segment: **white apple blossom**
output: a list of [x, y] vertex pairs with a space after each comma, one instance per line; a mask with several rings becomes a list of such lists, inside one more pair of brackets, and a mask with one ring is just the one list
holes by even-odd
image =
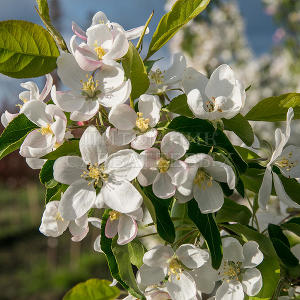
[[292, 178], [300, 178], [300, 148], [292, 145], [285, 147], [290, 137], [291, 127], [291, 121], [294, 116], [294, 111], [290, 107], [287, 113], [286, 130], [284, 134], [278, 127], [275, 132], [275, 143], [276, 141], [275, 149], [266, 167], [265, 173], [263, 179], [262, 184], [259, 191], [258, 198], [259, 207], [265, 210], [267, 203], [270, 198], [272, 187], [272, 181], [274, 184], [275, 190], [279, 200], [284, 202], [290, 207], [300, 208], [300, 205], [293, 201], [286, 192], [282, 183], [279, 177], [272, 169], [273, 165], [274, 166], [278, 167], [280, 171], [285, 177]]
[[74, 57], [70, 54], [62, 53], [57, 61], [58, 69], [58, 74], [63, 83], [72, 90], [68, 91], [56, 91], [55, 85], [50, 93], [54, 102], [65, 111], [71, 113], [70, 119], [74, 121], [85, 121], [90, 119], [98, 112], [100, 105], [107, 107], [111, 107], [125, 102], [128, 98], [131, 92], [131, 84], [130, 80], [124, 81], [124, 71], [122, 67], [119, 63], [112, 61], [107, 61], [103, 62], [101, 69], [94, 73], [82, 70], [78, 65]]
[[219, 279], [223, 281], [222, 285], [217, 289], [215, 297], [216, 300], [223, 300], [227, 299], [238, 300], [244, 299], [244, 294], [250, 296], [254, 296], [259, 293], [259, 292], [262, 287], [262, 277], [260, 271], [256, 268], [263, 260], [263, 255], [259, 248], [258, 244], [254, 241], [249, 241], [242, 246], [236, 238], [227, 237], [222, 240], [223, 248], [223, 260], [220, 268], [218, 272], [219, 276]]
[[[20, 85], [27, 91], [23, 91], [19, 94], [19, 98], [24, 104], [29, 101], [36, 100], [43, 101], [48, 95], [52, 87], [53, 81], [51, 74], [47, 74], [46, 77], [46, 82], [41, 94], [38, 87], [35, 83], [31, 81], [22, 83]], [[1, 122], [4, 127], [8, 127], [7, 126], [13, 119], [19, 115], [19, 113], [22, 113], [22, 109], [23, 105], [19, 104], [15, 105], [20, 108], [20, 112], [18, 113], [12, 114], [7, 111], [7, 110], [2, 114], [1, 118]]]
[[173, 300], [181, 299], [182, 300], [191, 300], [196, 298], [197, 292], [196, 284], [190, 272], [193, 270], [198, 268], [205, 264], [209, 259], [209, 255], [207, 251], [201, 249], [191, 244], [183, 244], [174, 252], [170, 246], [157, 246], [144, 254], [143, 261], [144, 263], [139, 270], [137, 274], [137, 281], [141, 289], [144, 290], [148, 287], [158, 284], [160, 284], [165, 281], [166, 276], [168, 276], [168, 280], [164, 283], [166, 291], [167, 291]]
[[181, 185], [177, 189], [176, 199], [181, 203], [183, 203], [195, 198], [202, 213], [212, 213], [218, 211], [222, 206], [224, 202], [224, 194], [219, 182], [227, 183], [230, 189], [234, 189], [236, 181], [235, 173], [229, 165], [218, 161], [214, 161], [210, 155], [206, 154], [196, 154], [186, 158], [185, 162], [188, 164], [188, 173], [186, 181]]
[[106, 224], [105, 230], [105, 234], [107, 238], [112, 238], [118, 234], [118, 238], [117, 242], [120, 246], [128, 243], [132, 241], [136, 236], [138, 231], [138, 227], [136, 221], [142, 221], [143, 215], [143, 211], [141, 207], [135, 211], [131, 212], [132, 213], [123, 214], [113, 210], [109, 212], [109, 217]]
[[168, 88], [175, 87], [180, 88], [183, 77], [186, 67], [186, 61], [184, 56], [179, 53], [173, 54], [173, 60], [172, 64], [168, 69], [163, 71], [159, 68], [150, 71], [149, 73], [150, 85], [147, 91], [148, 94], [160, 94], [165, 92]]
[[41, 101], [37, 100], [33, 100], [24, 104], [22, 108], [22, 113], [31, 121], [41, 128], [36, 129], [30, 132], [26, 137], [20, 148], [20, 155], [27, 158], [39, 158], [47, 154], [52, 151], [56, 148], [61, 145], [64, 140], [65, 135], [66, 131], [67, 119], [65, 115], [61, 109], [55, 105], [51, 104], [48, 105]]
[[214, 71], [209, 79], [204, 75], [192, 68], [187, 68], [183, 81], [183, 86], [184, 90], [187, 95], [187, 101], [190, 108], [196, 117], [202, 119], [215, 120], [223, 118], [229, 119], [237, 115], [244, 106], [246, 95], [243, 85], [237, 80], [233, 71], [228, 65], [223, 64]]
[[[150, 289], [145, 291], [145, 294], [146, 300], [167, 300], [171, 299], [171, 297], [167, 292], [162, 289], [156, 288], [152, 288]], [[123, 299], [126, 300], [136, 300], [136, 297], [130, 295]]]
[[154, 127], [159, 123], [161, 106], [158, 96], [144, 94], [140, 96], [138, 103], [138, 108], [139, 112], [136, 113], [128, 104], [121, 104], [116, 106], [109, 112], [109, 122], [115, 126], [115, 129], [111, 128], [107, 134], [112, 144], [119, 146], [131, 143], [131, 147], [138, 150], [143, 150], [152, 147], [155, 142], [157, 135], [157, 131]]
[[[93, 207], [101, 207], [106, 206], [121, 213], [129, 213], [138, 209], [142, 203], [142, 198], [140, 194], [130, 182], [137, 176], [143, 166], [142, 160], [137, 153], [132, 150], [121, 150], [108, 156], [105, 139], [93, 125], [86, 129], [81, 138], [79, 144], [80, 150], [82, 157], [74, 156], [66, 156], [58, 158], [55, 162], [54, 167], [54, 179], [59, 182], [65, 184], [70, 185], [62, 197], [60, 202], [59, 211], [62, 217], [67, 220], [73, 220], [79, 218], [87, 212]], [[96, 195], [96, 188], [101, 188], [100, 192]]]
[[158, 197], [164, 199], [172, 197], [175, 193], [177, 187], [184, 183], [187, 177], [187, 164], [180, 160], [189, 148], [189, 143], [185, 136], [177, 132], [170, 132], [164, 136], [161, 142], [160, 150], [156, 148], [147, 149], [140, 154], [144, 159], [144, 167], [137, 177], [139, 182], [143, 186], [147, 186], [152, 184], [153, 193]]

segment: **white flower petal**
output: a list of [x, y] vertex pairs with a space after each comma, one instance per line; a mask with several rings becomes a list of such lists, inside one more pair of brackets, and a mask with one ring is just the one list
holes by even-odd
[[148, 117], [149, 121], [149, 126], [152, 127], [156, 126], [160, 119], [160, 116], [161, 104], [158, 96], [154, 95], [150, 95], [144, 94], [140, 96], [138, 103], [138, 108], [139, 112], [143, 113], [143, 118], [147, 119]]
[[157, 130], [154, 128], [150, 129], [150, 130], [143, 134], [137, 135], [135, 139], [131, 142], [131, 147], [137, 150], [142, 150], [150, 148], [154, 145], [157, 135]]
[[[103, 24], [98, 24], [92, 26], [88, 28], [86, 32], [87, 38], [87, 43], [90, 48], [93, 49], [100, 46], [105, 49], [103, 50], [107, 50], [110, 48], [113, 40], [113, 37], [111, 31], [107, 25]], [[109, 45], [110, 47], [106, 47]]]
[[53, 175], [55, 180], [61, 183], [70, 185], [76, 181], [80, 180], [82, 175], [85, 170], [86, 172], [86, 165], [80, 157], [76, 156], [65, 156], [58, 158], [55, 162], [53, 168]]
[[47, 160], [43, 159], [35, 158], [26, 158], [26, 162], [28, 166], [32, 169], [41, 169]]
[[[145, 26], [141, 26], [134, 28], [126, 31], [125, 34], [126, 34], [126, 38], [129, 40], [133, 40], [139, 38], [142, 34], [144, 30]], [[148, 26], [145, 32], [145, 34], [148, 34], [149, 33], [149, 29]]]
[[175, 253], [180, 261], [187, 267], [190, 269], [195, 269], [200, 267], [204, 265], [209, 259], [209, 254], [208, 252], [197, 247], [191, 244], [183, 244], [177, 249]]
[[167, 261], [174, 255], [174, 252], [170, 246], [166, 246], [158, 245], [145, 253], [143, 259], [144, 264], [151, 267], [163, 267], [167, 265]]
[[12, 114], [7, 111], [5, 111], [1, 116], [1, 122], [3, 126], [4, 127], [6, 128], [9, 123], [16, 117], [19, 115], [18, 113], [14, 114]]
[[100, 11], [98, 12], [93, 16], [92, 21], [92, 26], [94, 25], [101, 24], [105, 24], [109, 23], [109, 21], [106, 16], [104, 12]]
[[[107, 139], [111, 145], [118, 146], [124, 146], [129, 144], [136, 136], [136, 135], [135, 131], [131, 130], [119, 130], [115, 128], [108, 127], [105, 134]], [[120, 149], [116, 148], [116, 149], [121, 150], [123, 149]], [[116, 150], [117, 151], [112, 151], [114, 152], [118, 151]]]
[[110, 216], [107, 220], [105, 228], [105, 235], [106, 237], [111, 239], [116, 236], [118, 232], [118, 228], [119, 220], [111, 220]]
[[242, 246], [237, 239], [231, 237], [227, 237], [222, 240], [223, 250], [223, 259], [226, 260], [236, 262], [243, 262], [244, 260], [243, 248]]
[[260, 264], [263, 260], [264, 257], [262, 253], [259, 249], [259, 245], [254, 241], [249, 241], [243, 245], [243, 252], [245, 260], [243, 262], [243, 268], [251, 268], [255, 267]]
[[82, 39], [85, 40], [87, 39], [85, 31], [77, 24], [73, 21], [72, 22], [72, 30], [76, 35], [77, 36]]
[[142, 186], [147, 186], [152, 185], [155, 179], [158, 174], [158, 172], [157, 168], [151, 168], [153, 169], [147, 168], [145, 168], [141, 170], [137, 177], [137, 178], [139, 182]]
[[89, 126], [84, 132], [80, 139], [79, 146], [83, 161], [87, 164], [86, 165], [90, 164], [95, 165], [99, 165], [106, 160], [107, 156], [108, 156], [107, 151], [105, 138], [100, 134], [96, 127], [92, 126]]
[[186, 152], [189, 148], [189, 143], [185, 136], [183, 134], [176, 132], [168, 132], [163, 138], [161, 142], [161, 152], [165, 154], [166, 157], [172, 159], [172, 160], [176, 160], [180, 158], [185, 155]]
[[198, 186], [200, 185], [195, 184], [194, 183], [193, 190], [194, 197], [198, 204], [200, 211], [205, 214], [208, 213], [212, 213], [217, 211], [223, 206], [224, 200], [224, 196], [223, 191], [219, 184], [215, 181], [213, 180], [211, 185], [204, 185], [207, 183], [203, 183], [201, 187]]
[[[291, 178], [300, 178], [300, 147], [297, 147], [293, 145], [289, 145], [289, 146], [285, 148], [280, 156], [276, 159], [275, 164], [278, 163], [277, 165], [280, 169], [281, 173], [286, 177]], [[287, 160], [287, 165], [285, 166], [281, 166], [280, 164], [281, 162], [286, 163]]]
[[46, 82], [44, 87], [39, 97], [39, 100], [42, 101], [47, 97], [51, 90], [53, 83], [53, 79], [51, 75], [52, 74], [47, 74], [45, 75], [46, 77]]
[[96, 196], [96, 192], [93, 185], [89, 185], [85, 180], [78, 180], [68, 187], [68, 188], [63, 195], [60, 201], [59, 207], [59, 211], [63, 219], [70, 220], [74, 220], [80, 218], [92, 208], [95, 202]]
[[101, 253], [103, 253], [103, 251], [102, 251], [100, 243], [101, 239], [101, 235], [97, 236], [97, 237], [94, 242], [94, 251]]
[[236, 281], [237, 282], [233, 281], [234, 282], [223, 282], [221, 286], [218, 289], [216, 293], [216, 300], [240, 300], [244, 299], [244, 295], [243, 288], [240, 282]]
[[86, 100], [78, 111], [73, 111], [70, 116], [70, 119], [74, 121], [87, 121], [91, 119], [98, 111], [99, 109], [99, 105], [98, 101], [92, 100]]
[[[110, 208], [119, 212], [124, 213], [129, 213], [134, 211], [138, 209], [141, 205], [143, 200], [141, 195], [131, 183], [126, 181], [120, 182], [108, 182], [104, 184], [100, 192], [106, 205]], [[122, 197], [119, 196], [122, 195]]]
[[173, 185], [178, 186], [182, 184], [187, 180], [188, 172], [188, 167], [186, 163], [178, 160], [171, 163], [169, 168], [167, 172], [171, 179], [171, 181]]
[[[176, 188], [181, 195], [186, 196], [188, 196], [188, 198], [191, 194], [193, 199], [192, 191], [193, 192], [194, 179], [198, 170], [198, 166], [195, 164], [191, 165], [188, 165], [187, 176], [186, 181]], [[187, 162], [187, 161], [188, 160], [184, 161]]]
[[106, 59], [111, 59], [116, 60], [121, 58], [127, 54], [129, 48], [129, 44], [125, 33], [118, 30], [113, 30], [112, 32], [114, 36], [113, 42], [110, 50], [105, 54], [103, 58]]
[[260, 208], [264, 210], [266, 209], [267, 202], [269, 201], [271, 195], [272, 187], [272, 173], [270, 167], [267, 167], [265, 171], [261, 187], [260, 188], [258, 196], [258, 203]]
[[46, 113], [46, 109], [47, 105], [43, 102], [38, 100], [34, 100], [25, 103], [22, 108], [22, 113], [31, 121], [37, 125], [41, 127], [45, 126], [53, 121], [51, 115], [50, 115]]
[[262, 287], [262, 278], [261, 274], [259, 270], [255, 268], [251, 268], [253, 269], [247, 269], [243, 275], [242, 283], [244, 291], [248, 296], [254, 296], [257, 294], [258, 294]]
[[188, 67], [190, 68], [187, 68], [184, 74], [183, 82], [182, 82], [184, 90], [186, 95], [188, 95], [189, 92], [194, 89], [198, 89], [202, 95], [203, 94], [205, 93], [205, 88], [208, 82], [208, 78], [204, 75], [199, 72], [193, 68], [192, 67]]
[[167, 199], [171, 197], [175, 194], [176, 188], [172, 183], [172, 181], [168, 173], [159, 173], [156, 177], [153, 183], [152, 190], [153, 188], [153, 193], [159, 198], [163, 199]]
[[187, 102], [189, 107], [193, 113], [197, 118], [204, 119], [212, 120], [216, 119], [216, 118], [213, 113], [215, 112], [207, 112], [204, 108], [204, 103], [208, 100], [205, 95], [201, 94], [201, 91], [197, 89], [192, 89], [187, 95]]
[[111, 110], [109, 114], [109, 122], [117, 128], [117, 129], [122, 130], [132, 130], [136, 125], [137, 115], [136, 113], [129, 105], [125, 104], [120, 104], [111, 109]]
[[119, 219], [118, 232], [118, 238], [117, 243], [120, 245], [124, 245], [130, 242], [136, 237], [138, 230], [138, 228], [135, 220], [131, 217], [124, 214], [122, 214]]
[[184, 56], [180, 53], [176, 53], [175, 55], [174, 53], [172, 60], [173, 60], [172, 64], [169, 69], [166, 70], [164, 76], [164, 80], [167, 85], [168, 83], [168, 85], [177, 83], [182, 80], [186, 67], [186, 60]]

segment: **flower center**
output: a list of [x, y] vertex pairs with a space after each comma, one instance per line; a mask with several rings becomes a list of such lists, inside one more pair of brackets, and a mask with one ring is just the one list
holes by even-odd
[[286, 171], [290, 171], [291, 170], [299, 164], [298, 160], [291, 160], [293, 155], [293, 154], [291, 151], [288, 155], [288, 158], [284, 157], [283, 157], [275, 163], [278, 167], [285, 169]]
[[178, 281], [180, 278], [180, 273], [182, 273], [184, 269], [180, 261], [176, 257], [172, 257], [168, 262], [169, 266], [168, 276], [175, 275]]
[[157, 161], [157, 166], [159, 170], [160, 173], [166, 173], [168, 170], [170, 166], [170, 161], [162, 157]]
[[217, 98], [213, 97], [211, 99], [205, 102], [205, 110], [209, 112], [212, 112], [217, 111], [222, 112], [223, 110], [217, 105], [216, 104], [216, 99]]
[[118, 220], [121, 214], [122, 213], [113, 210], [109, 212], [110, 218], [111, 221], [115, 221]]
[[204, 171], [200, 169], [198, 169], [197, 173], [194, 179], [194, 184], [198, 185], [198, 186], [204, 190], [207, 188], [205, 187], [211, 187], [212, 185], [213, 178]]
[[151, 71], [150, 74], [150, 79], [151, 79], [158, 85], [163, 84], [164, 80], [164, 76], [162, 71], [159, 68], [154, 71]]
[[136, 127], [143, 133], [148, 130], [149, 126], [149, 120], [150, 122], [149, 118], [143, 118], [143, 113], [139, 112], [138, 111], [137, 116], [138, 116], [136, 120]]
[[48, 124], [47, 125], [42, 127], [40, 130], [41, 134], [44, 135], [48, 135], [48, 134], [52, 135], [54, 134], [51, 128], [51, 126], [52, 125]]
[[56, 221], [62, 221], [63, 223], [64, 220], [59, 212], [57, 212], [56, 217]]
[[90, 99], [96, 99], [94, 98], [98, 97], [96, 96], [102, 92], [98, 89], [99, 85], [99, 82], [94, 80], [93, 76], [88, 74], [86, 74], [87, 81], [85, 81], [81, 80], [82, 88], [81, 87], [82, 93], [82, 95], [85, 96]]
[[106, 52], [99, 44], [98, 46], [98, 42], [95, 42], [94, 47], [94, 49], [100, 61], [101, 59], [102, 61], [104, 54], [105, 56]]
[[221, 275], [223, 277], [223, 281], [238, 280], [239, 280], [239, 276], [242, 272], [241, 265], [242, 267], [242, 263], [240, 262], [224, 261], [223, 266], [223, 270], [218, 274]]
[[108, 176], [109, 175], [104, 172], [104, 167], [105, 166], [101, 165], [99, 167], [97, 163], [93, 164], [95, 165], [89, 164], [88, 169], [88, 171], [83, 171], [81, 177], [89, 181], [91, 181], [87, 184], [89, 185], [93, 183], [96, 185], [98, 185], [100, 181], [101, 180], [107, 181]]

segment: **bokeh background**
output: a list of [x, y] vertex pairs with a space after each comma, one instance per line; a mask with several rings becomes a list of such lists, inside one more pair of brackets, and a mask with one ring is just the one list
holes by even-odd
[[[158, 62], [162, 68], [170, 63], [169, 55], [182, 50], [187, 56], [189, 64], [209, 75], [215, 67], [222, 63], [229, 63], [239, 75], [245, 86], [252, 86], [248, 92], [245, 112], [263, 98], [288, 92], [300, 91], [300, 44], [300, 0], [212, 0], [208, 10], [178, 33], [172, 41], [158, 52], [154, 58], [165, 58]], [[0, 162], [0, 292], [0, 300], [32, 300], [61, 299], [65, 292], [77, 283], [93, 277], [110, 278], [103, 255], [93, 253], [93, 242], [98, 233], [96, 229], [92, 229], [82, 243], [72, 243], [68, 233], [57, 239], [47, 238], [40, 233], [38, 229], [44, 205], [43, 188], [38, 184], [38, 173], [29, 169], [24, 161], [17, 153], [13, 153]], [[144, 48], [145, 50], [160, 18], [174, 1], [152, 0], [48, 0], [54, 25], [60, 29], [67, 42], [72, 35], [71, 26], [72, 19], [84, 28], [88, 27], [94, 13], [100, 10], [104, 11], [110, 19], [123, 25], [126, 30], [144, 24], [153, 9], [154, 16], [150, 25], [150, 34], [145, 39]], [[42, 25], [34, 8], [35, 0], [1, 0], [0, 20], [17, 19], [30, 21]], [[23, 81], [0, 75], [0, 111], [17, 112], [18, 95], [21, 90], [19, 83]], [[256, 128], [257, 133], [264, 139], [270, 140], [274, 137], [268, 135], [272, 125], [260, 123]], [[45, 79], [38, 77], [35, 81], [42, 87]], [[297, 123], [293, 130], [300, 132]]]

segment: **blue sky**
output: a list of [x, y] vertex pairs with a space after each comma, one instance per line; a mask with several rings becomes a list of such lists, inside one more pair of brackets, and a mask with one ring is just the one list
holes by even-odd
[[[72, 34], [71, 27], [72, 19], [84, 27], [88, 27], [90, 18], [94, 13], [100, 10], [104, 11], [110, 19], [123, 25], [125, 29], [128, 29], [142, 25], [154, 9], [155, 13], [150, 26], [150, 31], [154, 32], [156, 26], [164, 12], [164, 0], [58, 0], [63, 14], [61, 26], [64, 30], [63, 33], [67, 41]], [[246, 30], [250, 45], [258, 56], [265, 52], [269, 51], [272, 45], [272, 38], [275, 28], [270, 17], [265, 14], [260, 0], [239, 0], [240, 8], [246, 22]], [[35, 0], [10, 0], [5, 2], [5, 5], [2, 5], [0, 13], [0, 20], [17, 19], [25, 20], [40, 24], [39, 18], [34, 9]], [[0, 75], [0, 104], [4, 97], [11, 101], [16, 102], [12, 98], [16, 99], [19, 91], [19, 83], [23, 81], [9, 78], [5, 76]], [[167, 46], [155, 57], [167, 56], [168, 52]], [[150, 34], [146, 39], [149, 43]], [[47, 1], [51, 4], [52, 0]]]

